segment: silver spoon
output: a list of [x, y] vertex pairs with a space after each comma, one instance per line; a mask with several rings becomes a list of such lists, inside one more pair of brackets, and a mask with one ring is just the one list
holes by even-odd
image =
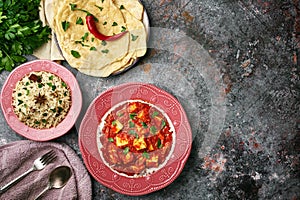
[[40, 198], [45, 192], [51, 189], [58, 189], [64, 187], [68, 181], [72, 174], [71, 171], [70, 167], [65, 166], [61, 166], [56, 168], [50, 173], [49, 178], [49, 180], [47, 186], [34, 200], [36, 200]]

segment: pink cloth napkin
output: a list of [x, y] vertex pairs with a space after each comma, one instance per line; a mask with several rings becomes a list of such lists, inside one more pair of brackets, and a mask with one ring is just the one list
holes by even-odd
[[53, 162], [49, 164], [41, 171], [35, 171], [27, 175], [24, 179], [2, 194], [0, 194], [0, 199], [11, 200], [29, 199], [30, 200], [35, 198], [47, 185], [50, 172], [56, 167], [64, 165], [71, 167], [72, 175], [67, 184], [61, 189], [52, 189], [48, 191], [43, 195], [42, 199], [69, 200], [90, 200], [92, 197], [91, 181], [88, 173], [81, 160], [71, 148], [65, 144], [61, 144], [50, 142], [45, 142], [41, 143], [32, 141], [23, 140], [4, 145], [0, 147], [0, 185], [1, 187], [32, 167], [34, 160], [52, 149], [56, 152], [57, 157]]

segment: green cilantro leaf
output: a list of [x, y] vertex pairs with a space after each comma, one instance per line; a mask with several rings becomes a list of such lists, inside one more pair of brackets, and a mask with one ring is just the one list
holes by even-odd
[[101, 52], [106, 54], [110, 52], [109, 51], [108, 49], [104, 49], [106, 50], [102, 50]]
[[62, 23], [62, 27], [65, 32], [70, 26], [70, 23], [67, 21], [63, 21]]
[[83, 21], [81, 17], [78, 17], [76, 21], [76, 24], [80, 25], [84, 25]]
[[74, 50], [71, 50], [71, 54], [76, 58], [80, 58], [81, 57], [80, 53]]
[[136, 41], [138, 38], [139, 37], [132, 34], [131, 35], [131, 39], [132, 41]]

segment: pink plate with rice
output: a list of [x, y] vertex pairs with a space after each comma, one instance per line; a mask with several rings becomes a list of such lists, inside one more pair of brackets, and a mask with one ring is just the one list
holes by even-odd
[[[9, 126], [20, 135], [28, 139], [36, 141], [48, 141], [60, 137], [69, 131], [74, 125], [80, 113], [82, 106], [82, 96], [80, 88], [75, 77], [67, 68], [49, 60], [34, 60], [21, 65], [12, 71], [7, 78], [2, 88], [1, 95], [1, 107], [5, 118]], [[54, 123], [53, 121], [60, 117], [62, 116], [59, 122]], [[65, 88], [65, 92], [61, 93], [61, 88]], [[44, 86], [44, 91], [38, 90]], [[41, 126], [44, 124], [50, 124], [50, 126]], [[64, 98], [60, 96], [65, 96], [65, 100]], [[59, 97], [60, 99], [56, 101]]]

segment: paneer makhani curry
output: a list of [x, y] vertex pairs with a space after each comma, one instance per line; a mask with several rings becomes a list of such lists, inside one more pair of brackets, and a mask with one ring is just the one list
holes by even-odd
[[109, 110], [100, 123], [98, 135], [99, 135], [99, 148], [102, 158], [111, 169], [119, 173], [135, 177], [143, 176], [154, 172], [165, 165], [170, 157], [174, 148], [175, 138], [175, 130], [170, 120], [166, 114], [158, 108], [151, 104], [140, 100], [130, 100], [116, 106]]

